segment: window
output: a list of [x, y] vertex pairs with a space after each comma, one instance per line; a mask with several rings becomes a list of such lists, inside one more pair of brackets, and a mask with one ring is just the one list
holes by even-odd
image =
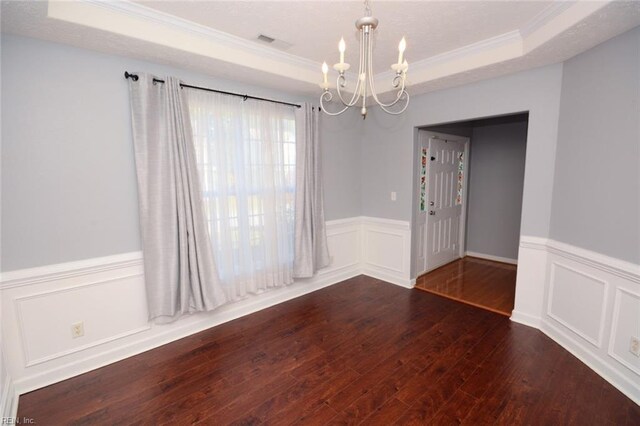
[[256, 101], [202, 91], [190, 90], [188, 98], [198, 164], [212, 244], [220, 277], [224, 285], [236, 288], [236, 297], [293, 282], [294, 227], [296, 132], [294, 109], [288, 106]]

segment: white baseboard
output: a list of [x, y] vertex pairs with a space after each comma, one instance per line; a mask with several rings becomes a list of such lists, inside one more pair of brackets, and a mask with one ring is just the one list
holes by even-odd
[[19, 395], [16, 391], [10, 376], [7, 374], [3, 383], [1, 399], [0, 404], [0, 414], [3, 419], [15, 419], [17, 416], [17, 414]]
[[637, 319], [640, 315], [640, 266], [568, 244], [540, 238], [523, 237], [520, 246], [516, 306], [510, 320], [539, 329], [635, 402], [640, 405], [640, 359], [630, 354], [628, 348], [631, 337], [639, 337]]
[[637, 383], [631, 380], [629, 376], [622, 373], [620, 369], [615, 368], [607, 359], [597, 356], [592, 349], [577, 341], [577, 340], [550, 321], [544, 321], [540, 329], [549, 337], [556, 342], [608, 382], [611, 384], [637, 404], [640, 405], [640, 394]]
[[374, 278], [393, 284], [406, 288], [410, 289], [414, 288], [416, 281], [415, 279], [411, 279], [399, 278], [392, 274], [387, 274], [378, 270], [368, 269], [364, 268], [361, 274]]
[[510, 318], [513, 321], [525, 325], [535, 328], [539, 329], [541, 325], [541, 318], [534, 316], [514, 310]]
[[481, 253], [470, 251], [466, 251], [464, 256], [469, 256], [478, 258], [488, 260], [505, 263], [516, 265], [518, 264], [518, 260], [516, 259], [509, 258], [497, 256]]

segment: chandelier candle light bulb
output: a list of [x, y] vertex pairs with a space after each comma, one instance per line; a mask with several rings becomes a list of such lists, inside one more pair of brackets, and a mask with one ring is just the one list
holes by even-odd
[[359, 32], [360, 41], [359, 58], [359, 65], [355, 88], [350, 99], [346, 100], [343, 91], [347, 83], [345, 73], [351, 66], [344, 62], [345, 58], [346, 44], [342, 37], [338, 44], [340, 62], [332, 66], [338, 73], [336, 88], [339, 101], [343, 104], [343, 108], [335, 112], [328, 110], [324, 103], [332, 101], [334, 94], [329, 90], [328, 79], [328, 67], [325, 61], [322, 66], [323, 82], [320, 86], [323, 90], [320, 100], [321, 110], [328, 115], [334, 116], [341, 114], [351, 107], [355, 106], [362, 97], [361, 115], [365, 118], [367, 111], [366, 104], [368, 94], [384, 112], [394, 115], [399, 115], [405, 111], [409, 103], [409, 95], [406, 89], [406, 76], [408, 68], [408, 64], [404, 57], [404, 52], [406, 48], [406, 38], [402, 38], [398, 46], [398, 62], [390, 65], [396, 75], [391, 79], [392, 90], [396, 90], [395, 97], [392, 102], [383, 103], [378, 97], [375, 85], [375, 77], [373, 71], [373, 33], [377, 27], [379, 22], [375, 17], [371, 16], [371, 11], [368, 0], [364, 0], [365, 16], [357, 20], [355, 24]]
[[322, 67], [323, 79], [323, 83], [326, 88], [328, 85], [328, 67], [326, 63], [327, 62], [323, 62]]
[[404, 37], [403, 37], [400, 42], [398, 48], [399, 52], [398, 59], [398, 65], [401, 65], [403, 61], [403, 55], [406, 48], [406, 41]]

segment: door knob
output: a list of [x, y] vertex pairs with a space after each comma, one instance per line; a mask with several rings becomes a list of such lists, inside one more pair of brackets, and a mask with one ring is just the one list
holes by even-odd
[[429, 215], [435, 215], [435, 211], [431, 210], [429, 211]]
[[430, 206], [434, 206], [434, 201], [430, 201], [429, 204]]

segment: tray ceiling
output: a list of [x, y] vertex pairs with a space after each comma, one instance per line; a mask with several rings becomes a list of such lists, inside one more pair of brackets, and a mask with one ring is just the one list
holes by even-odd
[[[342, 35], [347, 42], [347, 62], [356, 63], [358, 45], [354, 21], [363, 14], [362, 1], [119, 1], [79, 0], [72, 2], [2, 2], [2, 31], [181, 67], [216, 76], [303, 94], [319, 94], [320, 64], [324, 59], [330, 64], [337, 61], [337, 42]], [[387, 67], [397, 58], [397, 42], [405, 35], [408, 43], [406, 54], [410, 64], [409, 81], [412, 95], [562, 61], [640, 24], [640, 1], [582, 1], [578, 2], [520, 1], [371, 1], [372, 13], [381, 21], [375, 36], [374, 59], [377, 84], [380, 91], [389, 90], [391, 74]], [[256, 39], [261, 33], [278, 41], [270, 46]]]

